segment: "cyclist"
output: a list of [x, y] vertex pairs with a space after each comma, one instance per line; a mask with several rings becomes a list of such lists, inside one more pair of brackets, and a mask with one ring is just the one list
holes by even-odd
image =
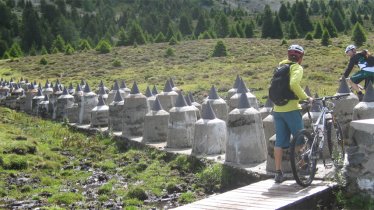
[[283, 153], [283, 149], [287, 148], [289, 147], [290, 137], [291, 133], [294, 136], [304, 127], [303, 124], [301, 113], [300, 114], [301, 107], [298, 100], [307, 100], [312, 103], [313, 98], [309, 97], [304, 91], [301, 87], [300, 84], [303, 74], [303, 67], [300, 65], [302, 62], [304, 54], [304, 50], [301, 46], [297, 45], [291, 45], [288, 49], [288, 59], [281, 61], [278, 65], [290, 64], [290, 70], [289, 74], [290, 76], [289, 88], [295, 95], [299, 99], [289, 100], [286, 105], [280, 106], [274, 105], [273, 115], [275, 126], [276, 134], [276, 138], [274, 150], [275, 167], [276, 171], [275, 178], [274, 178], [276, 183], [280, 183], [285, 180], [283, 174], [281, 166]]
[[[371, 64], [369, 57], [369, 54], [366, 49], [358, 53], [355, 45], [348, 45], [345, 50], [345, 54], [350, 57], [350, 59], [347, 67], [345, 70], [344, 75], [343, 73], [344, 78], [348, 78], [355, 64], [356, 65], [361, 69], [357, 72], [351, 76], [348, 80], [353, 90], [355, 90], [360, 100], [360, 102], [363, 97], [363, 94], [360, 89], [358, 85], [361, 81], [366, 80], [370, 80], [374, 83], [374, 64]], [[366, 81], [365, 88], [366, 88], [367, 83]]]

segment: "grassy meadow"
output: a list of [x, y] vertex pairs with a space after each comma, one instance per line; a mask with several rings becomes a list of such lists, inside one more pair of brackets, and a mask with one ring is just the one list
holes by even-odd
[[[225, 45], [229, 55], [225, 57], [210, 57], [217, 40], [205, 40], [183, 41], [174, 46], [167, 43], [151, 44], [126, 47], [114, 47], [110, 53], [104, 54], [99, 54], [94, 50], [83, 52], [77, 52], [72, 55], [57, 54], [32, 56], [11, 60], [0, 60], [0, 77], [7, 79], [13, 78], [17, 80], [21, 77], [44, 84], [46, 80], [53, 81], [58, 79], [67, 86], [71, 81], [75, 87], [83, 78], [93, 87], [97, 87], [101, 79], [107, 87], [111, 87], [115, 79], [120, 80], [124, 79], [130, 88], [135, 80], [139, 84], [140, 90], [144, 92], [148, 84], [151, 88], [154, 84], [161, 92], [167, 79], [172, 77], [176, 86], [185, 91], [191, 91], [201, 101], [213, 85], [217, 88], [221, 97], [225, 98], [227, 92], [233, 85], [236, 75], [240, 75], [257, 98], [263, 103], [266, 96], [273, 69], [281, 60], [285, 59], [288, 45], [295, 43], [302, 45], [306, 51], [303, 64], [305, 70], [302, 86], [308, 85], [313, 93], [318, 92], [319, 95], [334, 94], [338, 86], [338, 80], [348, 62], [348, 58], [344, 54], [344, 48], [351, 43], [349, 36], [342, 36], [337, 39], [332, 39], [332, 45], [328, 47], [321, 46], [320, 40], [290, 40], [287, 44], [281, 45], [282, 40], [266, 39], [252, 39], [230, 38], [222, 39]], [[370, 50], [373, 45], [372, 36], [368, 36], [368, 44], [362, 47]], [[42, 56], [49, 63], [45, 65], [40, 64]]]

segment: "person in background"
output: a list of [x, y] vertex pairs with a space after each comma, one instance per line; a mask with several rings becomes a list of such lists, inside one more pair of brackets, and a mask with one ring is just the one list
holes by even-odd
[[276, 183], [280, 183], [285, 180], [282, 169], [282, 163], [283, 149], [288, 148], [289, 146], [291, 133], [294, 136], [301, 130], [304, 128], [301, 112], [301, 105], [299, 104], [299, 100], [308, 100], [310, 103], [314, 100], [306, 94], [300, 85], [303, 75], [303, 68], [301, 64], [303, 60], [304, 50], [301, 46], [297, 45], [291, 45], [288, 49], [288, 59], [281, 61], [278, 65], [290, 64], [290, 70], [289, 74], [290, 76], [289, 85], [290, 89], [297, 97], [297, 99], [291, 100], [288, 101], [286, 105], [280, 106], [275, 105], [273, 110], [273, 114], [275, 126], [276, 138], [274, 150], [275, 167], [276, 171], [275, 178], [274, 178]]
[[[348, 65], [345, 70], [343, 75], [348, 81], [353, 90], [355, 90], [360, 100], [361, 101], [363, 97], [363, 94], [358, 84], [362, 81], [364, 80], [370, 80], [374, 83], [374, 65], [371, 61], [374, 57], [370, 56], [367, 50], [364, 50], [359, 52], [358, 53], [355, 45], [348, 45], [345, 50], [345, 54], [350, 57], [350, 59]], [[356, 64], [360, 69], [361, 70], [355, 73], [349, 78], [349, 75]], [[365, 81], [365, 88], [368, 83], [369, 82]]]

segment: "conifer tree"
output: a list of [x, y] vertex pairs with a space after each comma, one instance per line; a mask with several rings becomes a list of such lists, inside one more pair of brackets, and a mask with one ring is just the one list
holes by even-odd
[[272, 29], [273, 31], [272, 38], [278, 39], [282, 39], [284, 35], [283, 36], [283, 31], [280, 19], [278, 15], [279, 14], [275, 14], [275, 16], [273, 24], [273, 29]]
[[229, 37], [232, 38], [240, 37], [239, 33], [237, 31], [235, 26], [233, 26], [230, 28], [230, 32]]
[[209, 32], [207, 31], [205, 31], [199, 35], [198, 39], [212, 39], [212, 38]]
[[124, 46], [128, 45], [128, 39], [126, 35], [125, 31], [123, 27], [122, 26], [118, 34], [118, 39], [117, 46]]
[[4, 54], [7, 50], [8, 49], [8, 45], [6, 41], [0, 39], [0, 58], [2, 58]]
[[316, 15], [320, 14], [320, 6], [317, 0], [311, 0], [310, 5], [311, 10], [311, 14]]
[[172, 24], [169, 24], [166, 34], [166, 40], [169, 40], [176, 35], [174, 35], [174, 30]]
[[56, 49], [59, 52], [64, 52], [65, 50], [65, 40], [61, 37], [63, 36], [58, 35], [54, 41], [53, 41], [52, 45], [52, 49]]
[[39, 17], [37, 13], [34, 9], [32, 3], [29, 1], [27, 1], [24, 9], [22, 15], [22, 26], [21, 30], [22, 32], [21, 36], [22, 44], [23, 48], [27, 51], [31, 48], [32, 44], [35, 43], [37, 47], [42, 45], [42, 34], [40, 25], [40, 21]]
[[10, 57], [15, 58], [22, 57], [23, 55], [23, 53], [19, 44], [17, 43], [19, 42], [14, 42], [8, 52]]
[[41, 53], [39, 54], [44, 55], [48, 54], [48, 52], [45, 46], [43, 45], [41, 49]]
[[252, 24], [248, 23], [245, 25], [245, 37], [248, 38], [252, 38], [254, 36], [254, 32]]
[[296, 27], [294, 22], [291, 22], [291, 24], [289, 26], [288, 38], [290, 39], [294, 39], [298, 38], [299, 35]]
[[195, 36], [199, 36], [202, 33], [207, 30], [207, 26], [205, 18], [203, 14], [200, 14], [199, 18], [198, 19], [197, 26], [196, 24], [195, 30], [194, 32]]
[[305, 37], [305, 40], [313, 40], [313, 36], [312, 32], [308, 32]]
[[91, 49], [92, 48], [89, 42], [87, 42], [89, 41], [85, 39], [81, 39], [79, 43], [78, 49], [81, 51], [86, 51]]
[[365, 41], [366, 43], [367, 39], [366, 33], [362, 26], [358, 21], [354, 26], [352, 34], [352, 39], [355, 43], [358, 46], [362, 46]]
[[65, 48], [65, 55], [72, 55], [73, 54], [75, 50], [71, 45], [71, 44], [68, 43]]
[[308, 32], [313, 30], [313, 26], [311, 22], [310, 18], [306, 10], [305, 6], [303, 2], [296, 2], [295, 15], [293, 19], [295, 23], [296, 27], [300, 33], [303, 33]]
[[350, 19], [352, 24], [356, 24], [356, 23], [358, 19], [357, 15], [355, 11], [351, 10], [351, 12]]
[[192, 32], [192, 26], [191, 22], [187, 17], [186, 15], [182, 15], [180, 19], [179, 28], [179, 29], [183, 36], [184, 35], [190, 35]]
[[239, 35], [239, 37], [244, 38], [245, 38], [245, 32], [244, 32], [242, 24], [239, 22], [237, 22], [236, 25], [236, 30]]
[[338, 33], [336, 28], [333, 22], [330, 17], [329, 17], [325, 19], [323, 24], [324, 28], [328, 30], [330, 37], [333, 38], [338, 37]]
[[218, 38], [224, 38], [228, 36], [230, 32], [229, 24], [227, 16], [223, 13], [220, 13], [217, 20], [216, 19], [215, 27], [215, 31], [217, 35]]
[[269, 5], [266, 5], [264, 9], [264, 12], [262, 16], [262, 33], [261, 37], [264, 38], [272, 37], [273, 31], [273, 21], [272, 12]]
[[132, 24], [132, 25], [129, 32], [129, 44], [133, 44], [135, 42], [141, 45], [146, 43], [146, 40], [142, 29], [140, 25], [134, 21]]
[[222, 57], [227, 56], [226, 46], [224, 45], [223, 41], [218, 41], [215, 46], [214, 50], [212, 54], [213, 57]]
[[337, 9], [339, 8], [335, 8], [332, 13], [331, 18], [338, 31], [341, 32], [345, 30], [344, 20], [339, 10]]
[[157, 43], [161, 43], [166, 41], [166, 38], [162, 32], [159, 32], [155, 38], [154, 42]]
[[322, 31], [322, 26], [320, 22], [317, 22], [315, 25], [314, 33], [313, 34], [313, 38], [316, 39], [321, 39], [322, 37], [323, 29]]
[[96, 47], [96, 51], [97, 51], [102, 54], [109, 53], [111, 51], [111, 47], [110, 42], [109, 42], [106, 40], [102, 39], [102, 41], [101, 39]]
[[324, 29], [323, 32], [322, 36], [321, 43], [323, 46], [327, 46], [331, 44], [331, 42], [329, 33], [327, 29]]
[[36, 56], [37, 52], [37, 50], [35, 44], [33, 44], [30, 49], [29, 51], [29, 55], [32, 56]]
[[360, 14], [359, 16], [358, 14], [357, 18], [357, 22], [359, 22], [362, 26], [363, 24], [363, 20]]
[[291, 20], [291, 15], [289, 13], [288, 9], [283, 1], [282, 1], [279, 11], [279, 17], [281, 21], [287, 21]]

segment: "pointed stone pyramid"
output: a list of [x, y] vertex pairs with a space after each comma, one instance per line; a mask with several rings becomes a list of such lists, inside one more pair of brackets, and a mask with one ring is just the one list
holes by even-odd
[[366, 89], [365, 94], [363, 98], [363, 102], [374, 102], [374, 92], [373, 88], [372, 83], [370, 80]]
[[104, 88], [104, 86], [100, 86], [99, 89], [99, 95], [102, 95], [107, 94]]
[[80, 84], [82, 86], [84, 86], [86, 83], [82, 78]]
[[149, 87], [150, 86], [147, 86], [145, 94], [146, 97], [152, 97], [153, 95]]
[[206, 105], [207, 106], [203, 106], [201, 117], [203, 119], [209, 119], [211, 120], [216, 118], [216, 117], [210, 102], [208, 101]]
[[76, 91], [77, 92], [78, 92], [82, 91], [81, 85], [79, 84], [77, 84]]
[[[312, 107], [310, 109], [311, 112], [321, 112], [321, 108], [322, 102], [321, 100], [315, 100], [314, 102], [313, 100]], [[318, 94], [316, 93], [314, 97], [315, 98], [319, 98]]]
[[155, 95], [159, 94], [158, 93], [158, 91], [155, 85], [154, 85], [152, 90], [152, 94]]
[[169, 80], [167, 80], [165, 84], [163, 92], [171, 92], [172, 91], [172, 87]]
[[266, 107], [270, 108], [274, 107], [274, 103], [268, 98], [266, 101], [265, 105], [263, 106]]
[[124, 80], [122, 80], [121, 83], [120, 88], [122, 89], [127, 88], [127, 86]]
[[102, 96], [100, 95], [99, 94], [98, 101], [97, 107], [98, 106], [102, 106], [106, 105], [104, 100]]
[[157, 96], [154, 102], [151, 110], [154, 111], [158, 111], [163, 110], [162, 106]]
[[192, 104], [188, 95], [187, 95], [185, 96], [184, 97], [186, 102], [188, 106], [192, 106]]
[[181, 91], [180, 93], [179, 91], [178, 96], [176, 102], [175, 107], [183, 107], [187, 106], [187, 104]]
[[74, 88], [72, 83], [70, 83], [68, 88], [69, 90], [73, 90]]
[[92, 91], [91, 90], [88, 83], [86, 82], [84, 89], [84, 93], [88, 93]]
[[304, 90], [304, 91], [307, 95], [307, 96], [311, 97], [312, 95], [310, 90], [308, 86], [306, 86]]
[[121, 95], [119, 91], [118, 91], [115, 93], [114, 102], [120, 102], [124, 100]]
[[42, 91], [42, 89], [40, 88], [38, 88], [37, 96], [43, 96]]
[[239, 75], [237, 75], [237, 76], [234, 83], [233, 88], [236, 89], [237, 89], [241, 81], [241, 79]]
[[238, 109], [247, 109], [251, 107], [248, 101], [248, 99], [246, 93], [241, 93], [240, 99], [239, 100]]
[[208, 98], [209, 99], [214, 99], [212, 100], [216, 99], [220, 99], [220, 97], [218, 95], [216, 88], [215, 89], [214, 85], [212, 85]]
[[132, 86], [130, 94], [139, 94], [140, 92], [137, 84], [134, 80], [133, 86]]
[[68, 90], [64, 87], [62, 94], [63, 95], [69, 95]]
[[240, 82], [237, 89], [237, 93], [247, 93], [248, 91], [248, 90], [242, 78], [241, 77]]
[[118, 91], [120, 88], [118, 83], [117, 80], [115, 80], [114, 85], [112, 89], [113, 90]]
[[169, 79], [170, 83], [170, 84], [172, 88], [176, 86], [175, 85], [172, 78]]
[[43, 101], [49, 101], [49, 99], [48, 95], [45, 95]]
[[347, 93], [351, 93], [351, 91], [347, 83], [346, 79], [342, 78], [344, 79], [341, 79], [338, 91], [336, 92], [342, 94]]
[[102, 80], [100, 80], [99, 87], [104, 87], [104, 84]]

